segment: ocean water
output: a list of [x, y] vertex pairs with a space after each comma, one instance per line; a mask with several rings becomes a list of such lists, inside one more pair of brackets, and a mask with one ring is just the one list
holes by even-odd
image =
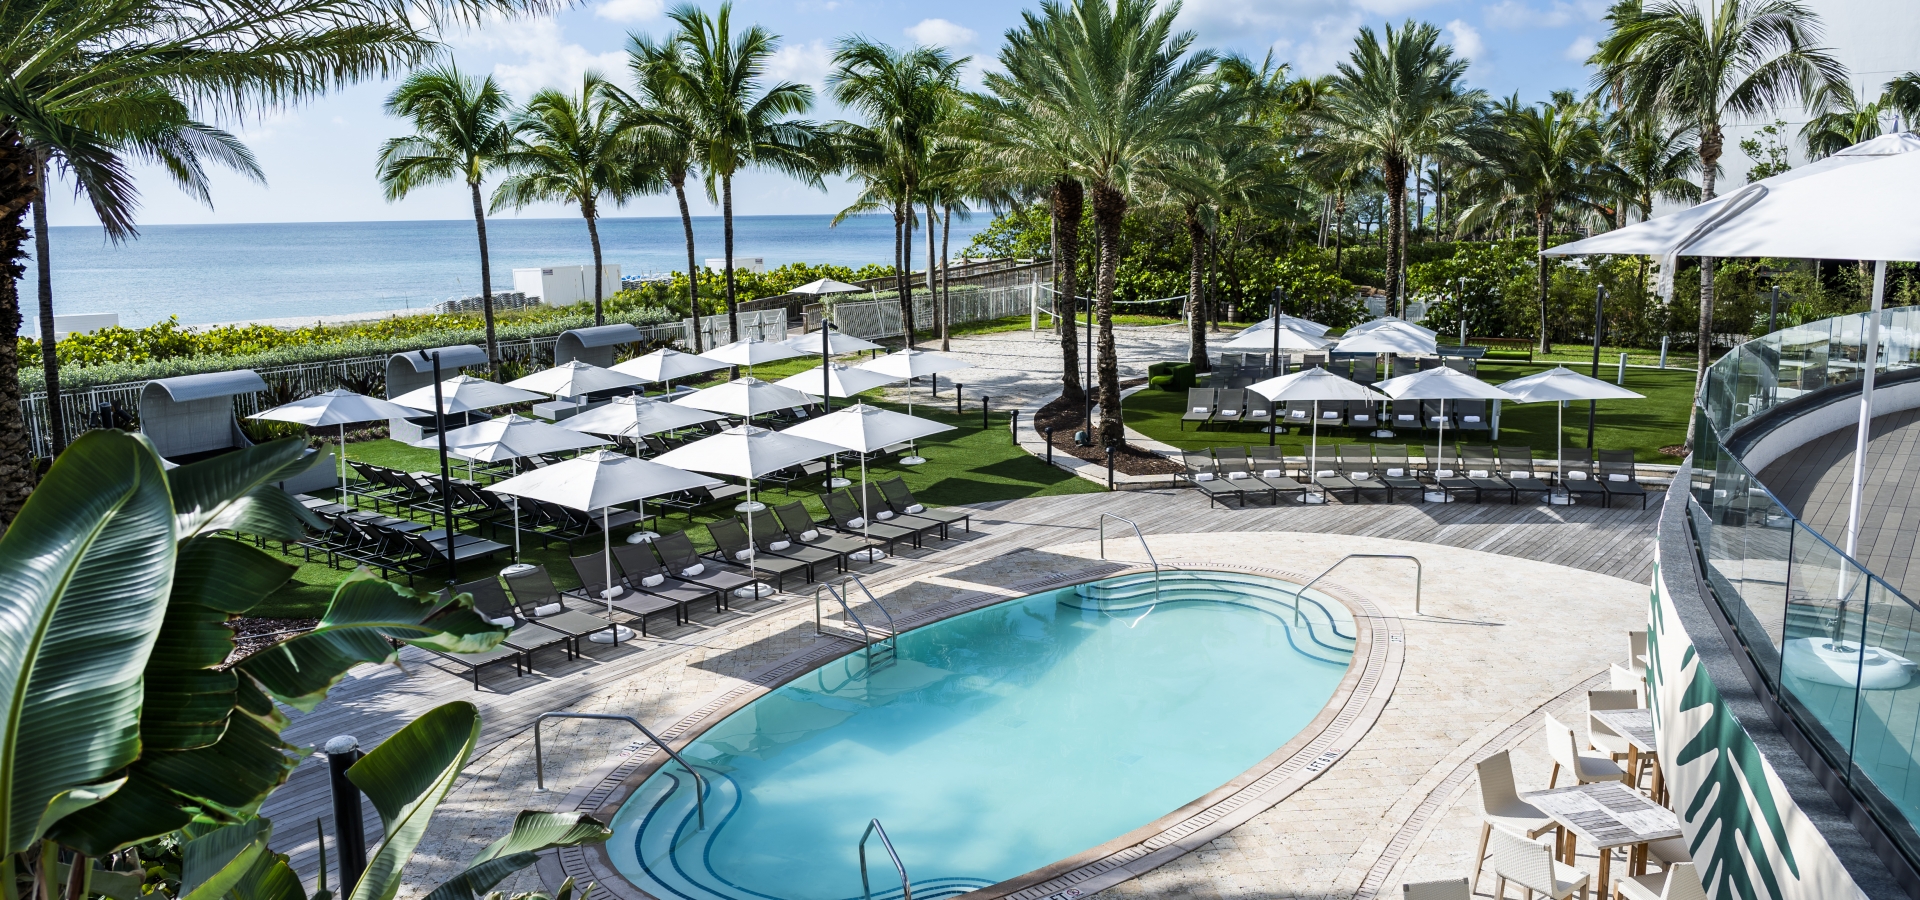
[[[183, 324], [199, 324], [424, 309], [439, 301], [479, 293], [477, 238], [471, 220], [146, 226], [138, 239], [115, 247], [96, 226], [50, 228], [55, 314], [118, 313], [122, 324], [134, 328], [176, 315]], [[827, 263], [854, 266], [892, 261], [892, 223], [888, 216], [855, 216], [833, 228], [830, 215], [735, 217], [735, 258], [764, 257], [769, 268], [790, 262]], [[495, 291], [511, 290], [514, 267], [591, 264], [591, 250], [585, 225], [580, 218], [491, 220], [488, 230]], [[607, 218], [598, 223], [604, 259], [628, 276], [685, 269], [684, 233], [679, 218]], [[697, 259], [723, 256], [721, 218], [694, 218]], [[953, 227], [952, 250], [957, 254], [989, 219], [981, 215]], [[22, 296], [34, 298], [38, 287], [31, 263]], [[924, 265], [924, 233], [916, 234], [916, 265]]]

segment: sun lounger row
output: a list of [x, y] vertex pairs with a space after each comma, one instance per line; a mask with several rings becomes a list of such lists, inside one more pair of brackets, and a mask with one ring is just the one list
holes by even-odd
[[1405, 498], [1476, 502], [1499, 500], [1512, 504], [1561, 490], [1578, 502], [1610, 507], [1617, 501], [1637, 500], [1644, 509], [1650, 492], [1639, 482], [1631, 450], [1606, 450], [1565, 449], [1558, 460], [1535, 460], [1530, 448], [1521, 446], [1467, 446], [1459, 448], [1425, 445], [1420, 462], [1413, 462], [1406, 445], [1354, 443], [1322, 448], [1317, 459], [1286, 458], [1276, 448], [1216, 447], [1211, 454], [1186, 453], [1184, 480], [1208, 496], [1210, 506], [1231, 499], [1243, 506], [1263, 495], [1276, 504], [1285, 496], [1297, 501], [1337, 499], [1354, 504], [1369, 496], [1392, 502]]
[[1183, 431], [1190, 422], [1198, 429], [1249, 424], [1263, 428], [1276, 422], [1283, 426], [1309, 428], [1317, 424], [1323, 431], [1345, 429], [1367, 432], [1382, 428], [1430, 431], [1441, 428], [1468, 433], [1491, 431], [1491, 418], [1486, 401], [1448, 401], [1443, 412], [1441, 401], [1398, 401], [1391, 403], [1370, 403], [1362, 401], [1337, 401], [1276, 403], [1251, 390], [1190, 388], [1180, 427]]

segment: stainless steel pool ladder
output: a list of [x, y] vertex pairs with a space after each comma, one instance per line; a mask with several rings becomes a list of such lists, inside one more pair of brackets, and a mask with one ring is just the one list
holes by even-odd
[[[821, 595], [823, 591], [834, 598], [840, 606], [847, 621], [851, 621], [861, 634], [861, 642], [865, 650], [870, 669], [874, 662], [876, 647], [887, 662], [897, 658], [897, 628], [889, 610], [873, 595], [858, 575], [849, 573], [838, 583], [820, 583], [816, 588], [815, 600], [816, 614], [816, 635], [829, 635], [823, 630]], [[852, 609], [849, 600], [848, 584], [857, 586], [871, 605], [879, 609], [886, 618], [886, 633], [876, 638], [875, 632]]]
[[912, 900], [910, 881], [906, 870], [879, 820], [876, 818], [871, 820], [859, 843], [859, 856], [863, 886], [863, 895], [866, 900], [873, 900], [869, 881], [865, 848], [868, 839], [877, 832], [900, 877], [903, 894], [902, 900]]
[[1101, 512], [1098, 521], [1100, 558], [1106, 560], [1104, 523], [1107, 519], [1111, 518], [1127, 524], [1131, 527], [1140, 543], [1154, 571], [1155, 604], [1159, 603], [1161, 566], [1153, 554], [1142, 531], [1134, 521], [1111, 513]]
[[1354, 559], [1400, 559], [1414, 561], [1416, 569], [1415, 614], [1420, 615], [1421, 592], [1423, 565], [1415, 556], [1401, 554], [1348, 554], [1320, 573], [1293, 593], [1295, 597], [1294, 609], [1295, 613], [1294, 622], [1296, 626], [1301, 624], [1300, 606], [1304, 593], [1322, 578], [1347, 561]]
[[564, 718], [625, 721], [636, 728], [690, 773], [694, 779], [696, 804], [700, 830], [706, 827], [704, 812], [704, 796], [706, 789], [704, 778], [669, 745], [654, 734], [634, 717], [620, 714], [601, 714], [552, 711], [540, 714], [534, 724], [534, 751], [536, 766], [536, 791], [545, 792], [541, 732], [541, 724], [549, 718]]

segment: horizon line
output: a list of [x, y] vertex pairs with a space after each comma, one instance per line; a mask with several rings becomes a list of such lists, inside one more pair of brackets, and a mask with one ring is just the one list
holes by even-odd
[[[277, 225], [361, 225], [455, 223], [472, 224], [473, 218], [351, 220], [316, 220], [195, 223], [159, 223], [138, 225], [139, 229], [183, 227], [188, 228]], [[564, 221], [585, 223], [581, 217], [511, 217], [495, 218], [491, 216], [486, 220], [489, 227], [502, 222], [543, 222]], [[838, 213], [798, 214], [736, 214], [732, 217], [736, 222], [747, 219], [792, 218], [834, 218]], [[679, 223], [682, 218], [678, 215], [660, 216], [598, 216], [597, 221], [603, 223], [611, 221], [658, 220]], [[100, 224], [79, 225], [49, 225], [49, 232], [63, 229], [83, 229], [104, 230]], [[891, 216], [886, 212], [869, 212], [844, 216], [848, 219]], [[724, 216], [719, 214], [690, 216], [694, 220], [724, 220]]]

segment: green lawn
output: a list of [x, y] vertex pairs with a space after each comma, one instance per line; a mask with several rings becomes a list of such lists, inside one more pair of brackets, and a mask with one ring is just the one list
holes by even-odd
[[[914, 414], [955, 425], [957, 430], [918, 442], [927, 463], [916, 467], [882, 466], [870, 471], [870, 480], [903, 475], [918, 499], [937, 506], [1037, 496], [1093, 492], [1100, 487], [1031, 457], [1012, 443], [1003, 414], [994, 416], [993, 427], [983, 430], [977, 410], [960, 417], [953, 416], [950, 407], [916, 405]], [[323, 611], [336, 585], [349, 573], [320, 562], [303, 562], [297, 556], [288, 558], [301, 566], [291, 583], [265, 600], [252, 614], [264, 617], [314, 617]], [[349, 443], [348, 458], [411, 471], [438, 471], [437, 453], [389, 440]], [[578, 585], [563, 546], [542, 547], [523, 542], [523, 560], [545, 565], [562, 588]], [[676, 511], [665, 516], [660, 524], [667, 529], [686, 529], [703, 551], [713, 545], [701, 525], [719, 517], [720, 508], [699, 517]], [[825, 513], [809, 489], [797, 489], [790, 494], [776, 486], [763, 494], [770, 503], [802, 499], [819, 518]], [[756, 375], [791, 374], [813, 365], [812, 361], [795, 360], [756, 368]], [[461, 566], [461, 580], [478, 579], [506, 564], [503, 557], [490, 562]], [[437, 572], [414, 579], [417, 589], [437, 588], [445, 577]], [[598, 548], [580, 545], [581, 554]]]
[[[1691, 370], [1627, 369], [1625, 387], [1646, 395], [1644, 400], [1601, 401], [1597, 407], [1595, 447], [1606, 449], [1632, 449], [1640, 462], [1677, 463], [1679, 458], [1662, 455], [1658, 448], [1683, 443], [1694, 380]], [[1204, 450], [1214, 446], [1266, 445], [1270, 436], [1251, 426], [1197, 431], [1190, 426], [1182, 431], [1180, 419], [1185, 407], [1186, 394], [1149, 389], [1134, 394], [1123, 403], [1127, 424], [1147, 436], [1184, 449]], [[1553, 456], [1555, 412], [1553, 403], [1517, 404], [1502, 404], [1499, 444], [1531, 446], [1539, 458]], [[1484, 362], [1479, 365], [1480, 377], [1495, 384], [1543, 371], [1550, 363]], [[1343, 428], [1319, 432], [1321, 445], [1360, 441], [1416, 444], [1422, 439], [1417, 432], [1402, 430], [1396, 439], [1372, 439]], [[1565, 412], [1565, 447], [1585, 447], [1586, 403], [1569, 403]], [[1298, 430], [1276, 437], [1276, 444], [1295, 454], [1305, 455], [1310, 433]]]

